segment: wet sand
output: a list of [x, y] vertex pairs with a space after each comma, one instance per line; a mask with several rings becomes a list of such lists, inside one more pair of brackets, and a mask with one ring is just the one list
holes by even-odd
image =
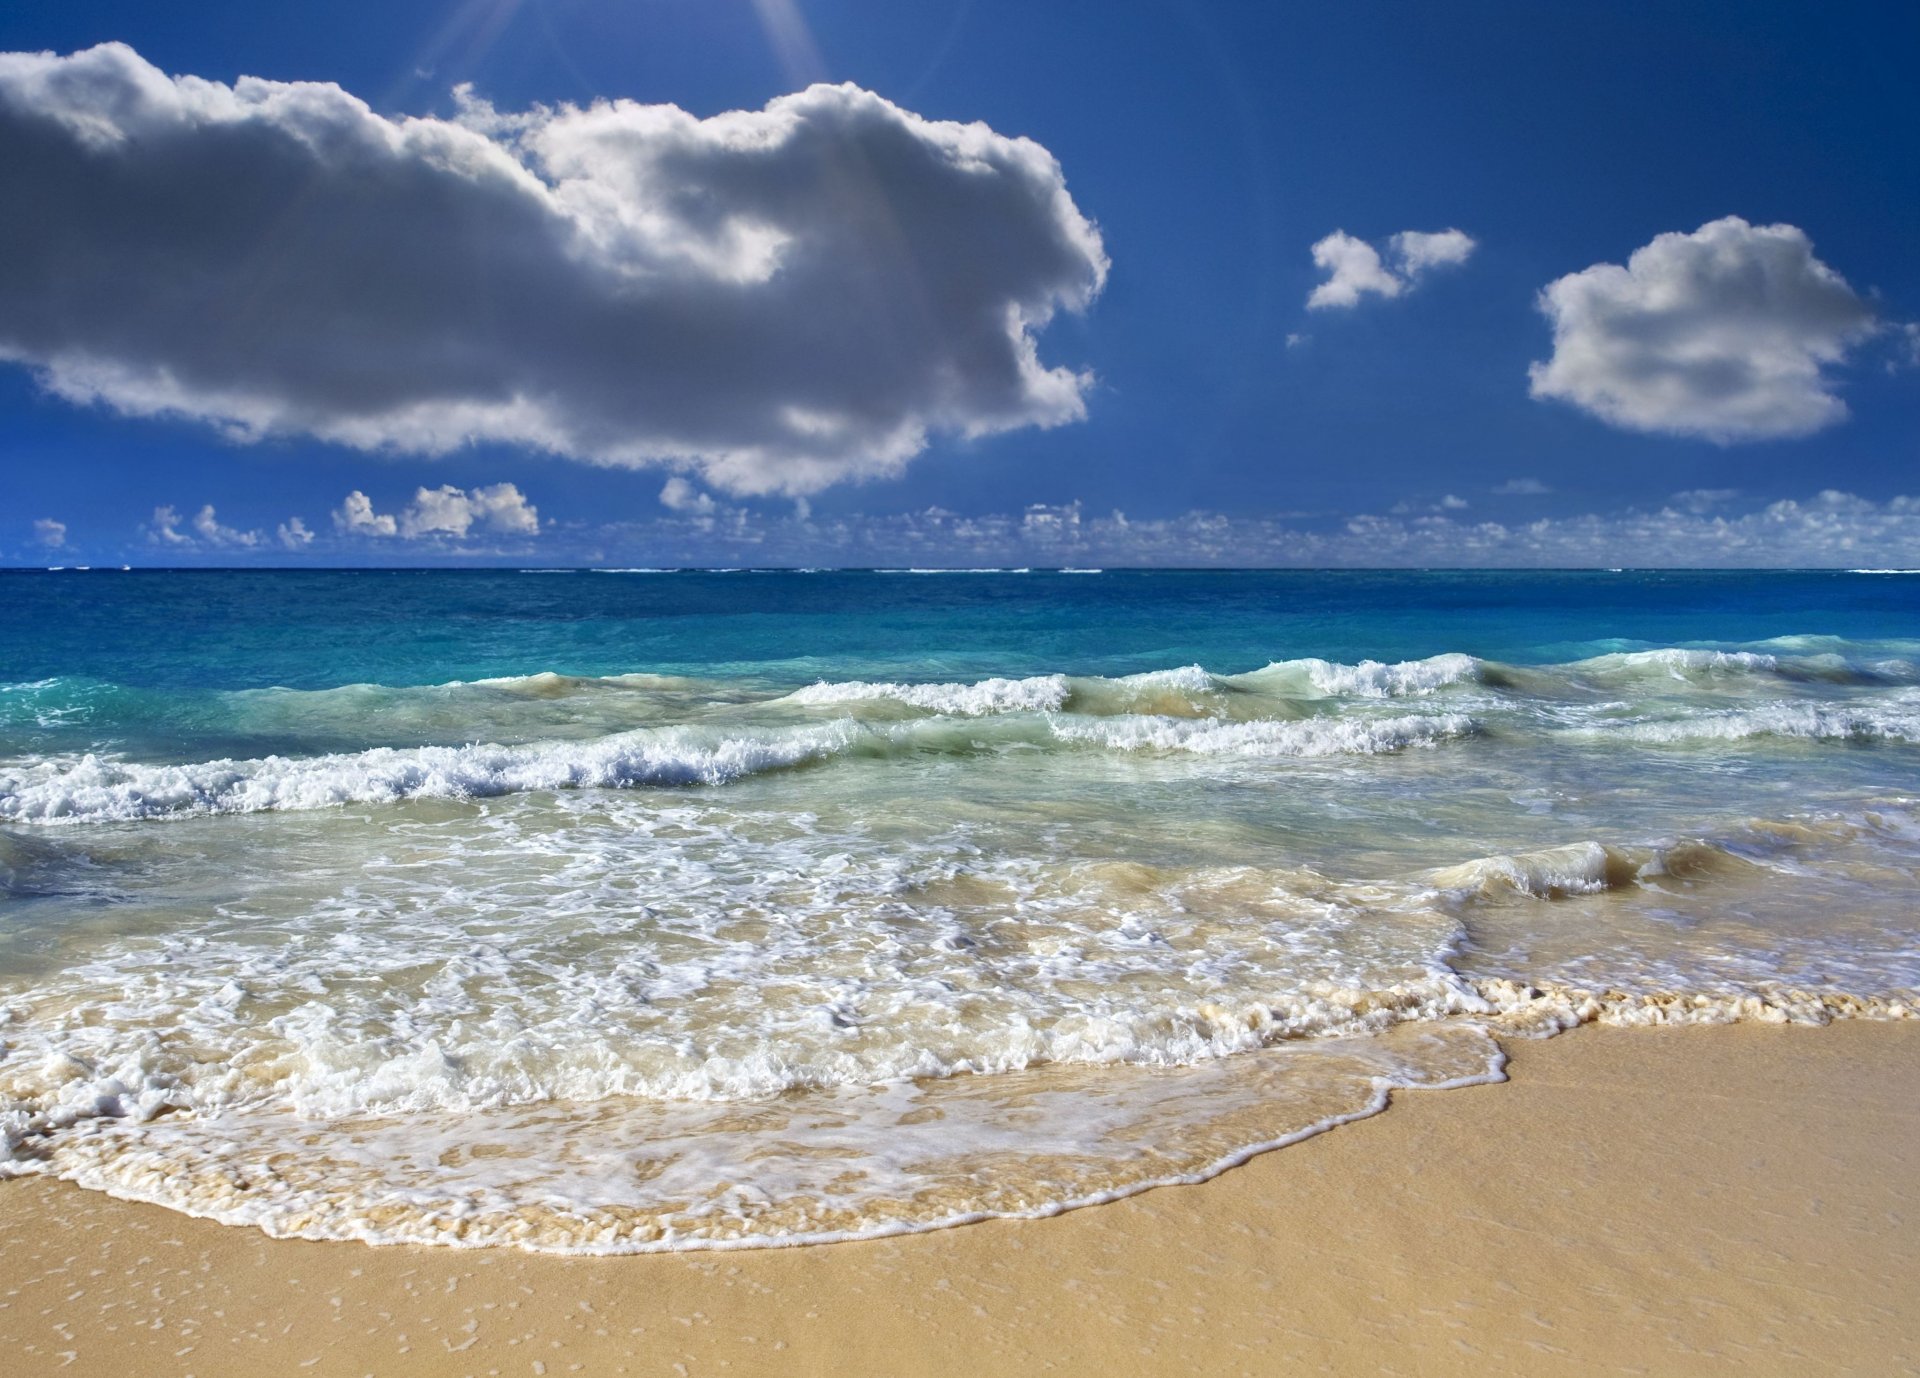
[[281, 1241], [36, 1179], [0, 1183], [0, 1348], [9, 1372], [135, 1376], [652, 1374], [915, 1375], [1242, 1373], [1538, 1374], [1920, 1374], [1920, 1022], [1803, 1028], [1585, 1029], [1544, 1043], [1516, 1042], [1508, 1085], [1399, 1095], [1389, 1112], [1261, 1157], [1202, 1186], [1167, 1188], [1045, 1221], [996, 1222], [906, 1238], [820, 1247], [599, 1259]]

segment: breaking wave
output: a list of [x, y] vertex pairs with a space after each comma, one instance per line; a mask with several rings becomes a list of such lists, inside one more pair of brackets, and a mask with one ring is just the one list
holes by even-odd
[[385, 804], [413, 798], [475, 799], [529, 791], [648, 785], [722, 784], [748, 775], [810, 762], [847, 751], [863, 734], [858, 724], [847, 721], [736, 736], [686, 726], [640, 731], [592, 742], [507, 746], [385, 748], [306, 759], [221, 760], [187, 765], [136, 764], [93, 756], [31, 764], [0, 780], [0, 818], [17, 822], [120, 821], [193, 814], [231, 814], [327, 808], [350, 803]]

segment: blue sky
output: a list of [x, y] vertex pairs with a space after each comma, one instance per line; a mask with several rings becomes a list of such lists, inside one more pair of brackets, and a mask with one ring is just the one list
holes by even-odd
[[[823, 3], [818, 0], [512, 0], [364, 4], [13, 5], [0, 16], [0, 51], [69, 55], [111, 41], [131, 50], [111, 64], [0, 73], [0, 171], [9, 201], [47, 206], [0, 276], [0, 560], [16, 563], [1001, 564], [1920, 563], [1920, 510], [1907, 510], [1920, 431], [1920, 124], [1910, 98], [1920, 14], [1912, 5], [1163, 4]], [[754, 110], [822, 79], [871, 91], [782, 108], [796, 135], [747, 176], [727, 157], [676, 145], [618, 214], [645, 219], [666, 178], [684, 177], [688, 210], [638, 267], [599, 265], [645, 298], [628, 314], [601, 312], [574, 250], [554, 250], [495, 305], [500, 334], [475, 335], [458, 286], [411, 295], [461, 228], [519, 213], [429, 187], [346, 219], [371, 174], [251, 163], [236, 190], [206, 129], [107, 164], [79, 129], [149, 67], [170, 77], [337, 84], [386, 121], [423, 115], [492, 141], [557, 185], [568, 166], [603, 190], [658, 126], [630, 120], [604, 158], [580, 123], [517, 121], [524, 111], [621, 99], [706, 116]], [[263, 226], [292, 223], [276, 286], [196, 291]], [[987, 126], [986, 171], [955, 172], [947, 121]], [[772, 218], [770, 257], [721, 228]], [[1337, 259], [1376, 290], [1321, 293]], [[454, 382], [413, 386], [469, 341]], [[835, 219], [850, 205], [884, 210], [887, 231]], [[1454, 231], [1425, 266], [1406, 235]], [[818, 191], [769, 202], [764, 177]], [[33, 143], [57, 101], [67, 134]], [[503, 235], [487, 264], [532, 253]], [[895, 317], [893, 303], [922, 291], [932, 306]]]

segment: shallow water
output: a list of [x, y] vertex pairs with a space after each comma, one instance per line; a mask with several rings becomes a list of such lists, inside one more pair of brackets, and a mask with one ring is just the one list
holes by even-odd
[[40, 1172], [285, 1234], [614, 1252], [886, 1234], [990, 1214], [1036, 1214], [1215, 1171], [1251, 1151], [1378, 1108], [1388, 1089], [1498, 1078], [1497, 1033], [1546, 1033], [1578, 1023], [1908, 1017], [1920, 986], [1920, 584], [1896, 577], [1835, 574], [514, 575], [256, 573], [0, 576], [0, 1172]]

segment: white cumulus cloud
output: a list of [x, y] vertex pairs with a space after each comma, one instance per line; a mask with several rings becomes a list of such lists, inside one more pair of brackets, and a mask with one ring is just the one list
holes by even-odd
[[442, 537], [460, 540], [478, 529], [502, 535], [535, 536], [539, 531], [538, 510], [513, 483], [504, 482], [466, 490], [450, 485], [417, 488], [413, 501], [396, 515], [377, 512], [369, 495], [357, 490], [350, 492], [332, 515], [335, 530], [347, 536], [412, 539]]
[[283, 548], [290, 550], [303, 549], [314, 541], [315, 533], [307, 527], [301, 517], [295, 515], [277, 526], [276, 539]]
[[1701, 437], [1723, 443], [1805, 435], [1843, 420], [1848, 411], [1826, 371], [1877, 329], [1874, 313], [1838, 273], [1815, 257], [1808, 235], [1792, 224], [1757, 226], [1730, 215], [1690, 233], [1664, 233], [1632, 254], [1626, 265], [1600, 263], [1552, 282], [1540, 294], [1539, 307], [1553, 325], [1553, 354], [1530, 368], [1532, 396], [1564, 401], [1624, 429]]
[[1108, 269], [1100, 234], [1072, 202], [1059, 163], [1039, 144], [973, 124], [930, 121], [852, 85], [817, 85], [754, 110], [699, 118], [675, 107], [620, 101], [502, 113], [465, 94], [457, 118], [387, 118], [335, 84], [169, 77], [122, 44], [71, 54], [0, 53], [0, 186], [33, 188], [0, 215], [0, 358], [30, 366], [55, 394], [136, 414], [196, 417], [242, 439], [295, 432], [367, 449], [438, 453], [475, 442], [506, 442], [609, 465], [674, 464], [727, 492], [805, 494], [841, 480], [895, 473], [938, 432], [972, 436], [1081, 418], [1089, 376], [1040, 362], [1036, 337], [1057, 310], [1087, 307]]
[[1308, 309], [1347, 308], [1357, 305], [1368, 293], [1390, 299], [1412, 289], [1426, 272], [1434, 268], [1464, 264], [1477, 246], [1472, 237], [1455, 228], [1437, 232], [1403, 231], [1389, 237], [1386, 256], [1366, 241], [1338, 229], [1314, 244], [1311, 251], [1315, 265], [1328, 275], [1307, 298]]
[[32, 523], [35, 543], [49, 549], [58, 549], [66, 544], [67, 527], [65, 523], [51, 518], [39, 518]]
[[[183, 518], [177, 508], [171, 505], [156, 507], [144, 529], [150, 544], [171, 548], [240, 551], [256, 550], [266, 544], [266, 538], [261, 531], [236, 528], [220, 522], [213, 504], [204, 504], [191, 519]], [[292, 524], [301, 525], [296, 517]]]
[[395, 517], [375, 512], [370, 496], [359, 490], [354, 490], [349, 493], [333, 515], [334, 528], [344, 535], [375, 537], [392, 537], [398, 534], [398, 523]]
[[224, 525], [218, 521], [214, 505], [204, 505], [192, 520], [192, 528], [202, 542], [213, 547], [249, 549], [261, 544], [262, 536], [258, 531], [243, 530]]
[[190, 546], [194, 543], [193, 538], [177, 529], [183, 520], [176, 508], [170, 505], [155, 507], [146, 530], [150, 540], [155, 544], [166, 546]]

